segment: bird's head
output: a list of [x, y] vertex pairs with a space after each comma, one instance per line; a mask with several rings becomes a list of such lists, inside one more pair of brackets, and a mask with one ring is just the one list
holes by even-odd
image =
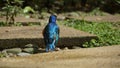
[[56, 19], [57, 19], [56, 15], [51, 15], [49, 19], [49, 23], [56, 23]]

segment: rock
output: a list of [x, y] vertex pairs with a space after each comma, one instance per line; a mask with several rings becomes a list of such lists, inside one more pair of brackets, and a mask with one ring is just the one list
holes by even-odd
[[26, 46], [25, 44], [25, 48], [38, 48], [38, 46], [36, 45], [31, 44], [27, 44]]
[[12, 53], [8, 53], [8, 56], [11, 57], [17, 57], [17, 55]]
[[38, 53], [42, 53], [46, 52], [46, 50], [42, 48], [39, 48], [38, 51]]
[[33, 44], [29, 44], [25, 45], [25, 48], [30, 48], [34, 46]]
[[22, 50], [21, 48], [14, 48], [10, 49], [6, 49], [2, 51], [6, 51], [6, 53], [10, 53], [17, 54], [23, 51]]
[[73, 46], [72, 49], [80, 49], [80, 47], [78, 46]]
[[23, 53], [18, 53], [17, 56], [28, 56], [32, 54], [21, 52]]
[[8, 54], [4, 51], [1, 51], [3, 52], [0, 52], [0, 58], [8, 56], [6, 55]]
[[70, 48], [66, 47], [62, 50], [70, 50], [68, 49]]
[[5, 57], [8, 58], [9, 56], [7, 52], [5, 51], [7, 50], [3, 50], [1, 53], [1, 57]]
[[25, 45], [25, 48], [21, 50], [24, 52], [32, 54], [38, 52], [38, 46], [32, 44], [29, 44]]
[[3, 50], [1, 53], [5, 55], [7, 55], [9, 54], [5, 51], [7, 50]]
[[44, 48], [39, 48], [39, 50], [42, 50]]
[[35, 48], [25, 48], [21, 51], [32, 54], [37, 52], [39, 50]]
[[56, 48], [55, 51], [60, 51], [61, 49], [60, 48]]

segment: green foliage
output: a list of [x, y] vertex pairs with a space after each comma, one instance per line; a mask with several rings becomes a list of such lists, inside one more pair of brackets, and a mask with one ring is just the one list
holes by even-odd
[[120, 0], [114, 0], [119, 4], [120, 4]]
[[[81, 10], [86, 11], [88, 12], [93, 10], [94, 9], [99, 8], [104, 11], [108, 10], [106, 11], [111, 12], [109, 11], [114, 12], [112, 11], [116, 12], [120, 12], [119, 6], [120, 2], [120, 0], [7, 0], [0, 0], [0, 7], [4, 6], [6, 3], [6, 1], [7, 1], [7, 4], [8, 2], [10, 6], [12, 3], [12, 6], [15, 5], [19, 6], [22, 5], [23, 4], [23, 5], [22, 7], [23, 9], [26, 5], [31, 7], [36, 10], [41, 12], [42, 10], [47, 9], [45, 10], [50, 10], [56, 12], [61, 12], [68, 11], [68, 12], [72, 11]], [[84, 6], [82, 5], [83, 3], [84, 5]], [[23, 3], [23, 2], [24, 1], [24, 4]]]
[[23, 10], [23, 13], [27, 14], [31, 12], [32, 13], [36, 12], [34, 11], [35, 10], [30, 7], [30, 6], [26, 6]]
[[83, 46], [84, 47], [94, 47], [108, 45], [115, 45], [120, 44], [120, 29], [115, 27], [114, 24], [113, 24], [109, 22], [99, 22], [101, 23], [95, 22], [90, 22], [82, 20], [69, 20], [65, 22], [65, 25], [76, 28], [77, 29], [91, 33], [97, 35], [99, 39], [97, 40], [91, 40], [90, 42], [86, 42]]
[[0, 58], [6, 57], [5, 56], [5, 54], [0, 52]]
[[29, 6], [26, 6], [23, 10], [23, 12], [26, 18], [30, 18], [30, 13], [34, 13], [35, 12], [34, 9]]
[[91, 41], [87, 42], [86, 41], [83, 45], [83, 47], [87, 48], [85, 47], [98, 47], [103, 45], [99, 40], [93, 39]]
[[102, 12], [100, 9], [101, 8], [97, 8], [93, 10], [89, 13], [89, 16], [94, 16], [92, 15], [96, 16], [100, 15], [98, 16], [104, 16], [103, 10]]
[[4, 22], [0, 22], [0, 28], [1, 26], [5, 26], [8, 25]]
[[[4, 22], [0, 22], [0, 27], [7, 26], [8, 26], [8, 24]], [[11, 26], [23, 26], [21, 23], [17, 22], [18, 23], [11, 24]]]
[[6, 0], [7, 2], [3, 8], [2, 8], [6, 13], [6, 22], [8, 25], [12, 23], [13, 25], [15, 22], [15, 16], [20, 12], [21, 8], [20, 6], [22, 5], [23, 1], [21, 0], [15, 0], [9, 1], [11, 0]]

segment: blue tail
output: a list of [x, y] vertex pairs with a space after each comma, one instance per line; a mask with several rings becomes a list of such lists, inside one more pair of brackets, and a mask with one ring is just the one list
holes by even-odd
[[46, 52], [53, 51], [55, 50], [55, 45], [53, 44], [48, 44], [46, 47]]

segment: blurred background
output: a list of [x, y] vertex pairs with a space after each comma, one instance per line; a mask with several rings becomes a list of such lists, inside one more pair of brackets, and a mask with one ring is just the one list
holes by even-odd
[[120, 13], [120, 0], [0, 0], [0, 11], [4, 11], [5, 7], [7, 8], [10, 7], [8, 8], [12, 7], [15, 8], [13, 7], [17, 7], [17, 10], [19, 7], [19, 12], [21, 7], [21, 12], [24, 11], [24, 13], [31, 12], [29, 13], [34, 13], [32, 12], [36, 11], [40, 13], [44, 11], [45, 12], [49, 12], [49, 13], [53, 12], [58, 13], [67, 12], [76, 11], [91, 12], [94, 10], [98, 10], [106, 12], [113, 14], [118, 13]]
[[87, 46], [82, 46], [85, 47], [94, 47], [108, 45], [113, 45], [120, 44], [120, 6], [120, 0], [0, 0], [0, 27], [3, 26], [27, 26], [38, 25], [36, 26], [46, 25], [48, 21], [49, 16], [52, 14], [53, 14], [57, 15], [58, 19], [57, 17], [58, 24], [61, 24], [67, 26], [72, 27], [76, 29], [91, 33], [97, 35], [99, 38], [99, 40], [92, 40], [92, 43], [90, 43], [86, 42]]

